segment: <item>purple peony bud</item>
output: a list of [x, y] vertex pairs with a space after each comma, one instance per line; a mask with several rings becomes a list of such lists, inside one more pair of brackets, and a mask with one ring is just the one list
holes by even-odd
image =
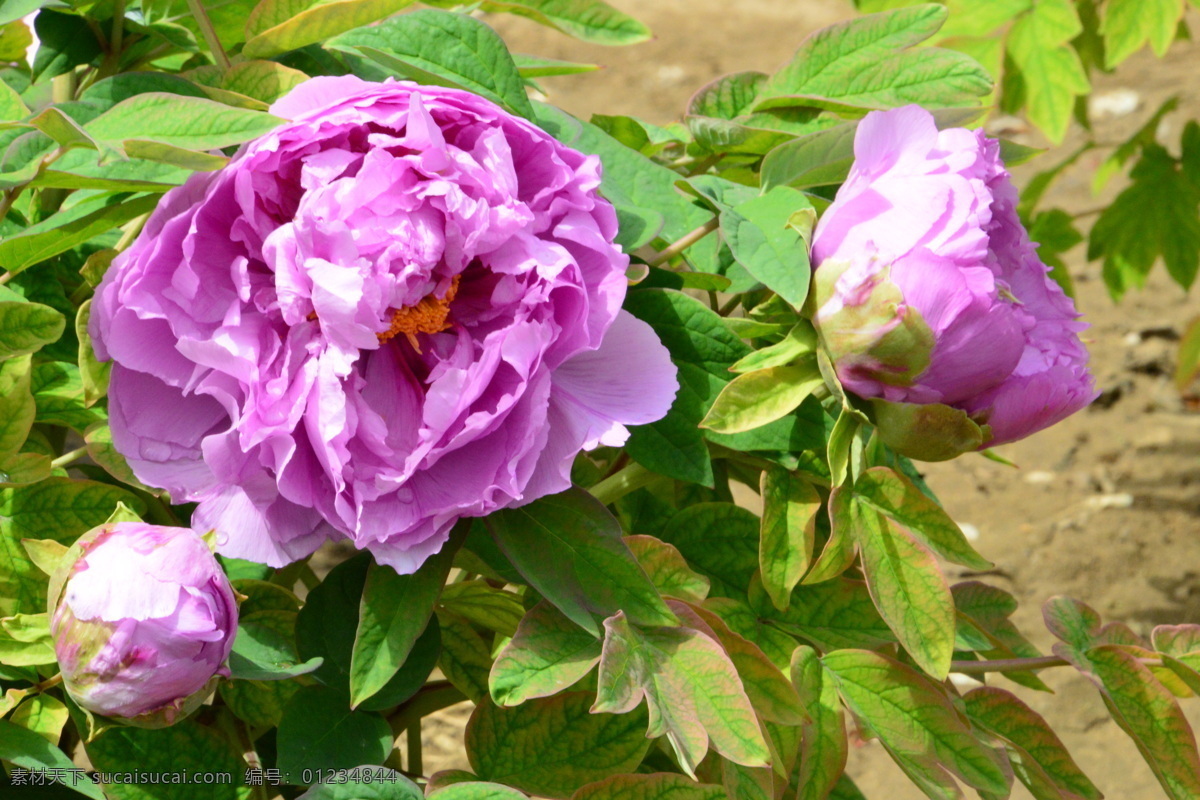
[[98, 527], [77, 541], [52, 581], [49, 609], [55, 651], [68, 693], [80, 706], [92, 712], [143, 727], [160, 727], [172, 724], [198, 707], [213, 689], [219, 677], [230, 675], [225, 665], [236, 633], [238, 613], [233, 589], [204, 540], [189, 529], [123, 522]]
[[1071, 300], [1050, 277], [1017, 217], [1017, 195], [1000, 158], [998, 141], [962, 128], [937, 131], [932, 115], [916, 105], [867, 115], [856, 132], [854, 168], [814, 232], [814, 325], [845, 389], [870, 402], [881, 437], [902, 453], [928, 460], [940, 460], [968, 450], [1014, 441], [1059, 421], [1090, 403], [1096, 395], [1079, 333], [1084, 327]]
[[370, 83], [348, 75], [309, 80], [275, 103], [271, 112], [292, 121], [246, 146], [221, 171], [197, 174], [165, 196], [136, 242], [113, 263], [95, 297], [91, 326], [98, 356], [115, 361], [108, 402], [114, 443], [143, 483], [168, 489], [176, 502], [199, 502], [192, 520], [198, 531], [216, 530], [219, 552], [279, 566], [308, 555], [327, 539], [347, 539], [403, 573], [411, 572], [444, 544], [454, 523], [568, 489], [572, 462], [581, 450], [624, 443], [630, 425], [652, 422], [668, 412], [678, 385], [669, 355], [648, 325], [622, 311], [628, 258], [614, 242], [618, 217], [599, 194], [600, 160], [565, 147], [536, 126], [467, 91], [398, 82]]

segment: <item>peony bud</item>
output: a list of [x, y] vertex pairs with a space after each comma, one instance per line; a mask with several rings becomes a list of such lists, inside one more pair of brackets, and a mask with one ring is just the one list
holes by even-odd
[[1065, 418], [1090, 403], [1096, 395], [1079, 333], [1083, 328], [1073, 303], [1050, 277], [1016, 215], [1017, 196], [999, 155], [999, 142], [965, 129], [937, 130], [931, 114], [915, 105], [867, 115], [856, 132], [854, 168], [814, 232], [813, 324], [844, 388], [868, 402], [881, 438], [900, 453], [926, 460], [942, 460], [966, 451], [1017, 440]]
[[83, 709], [142, 727], [162, 727], [173, 724], [197, 708], [211, 692], [220, 676], [230, 675], [226, 665], [237, 627], [237, 606], [231, 586], [204, 540], [190, 529], [122, 522], [94, 528], [74, 545], [52, 581], [49, 603], [54, 648], [68, 693]]

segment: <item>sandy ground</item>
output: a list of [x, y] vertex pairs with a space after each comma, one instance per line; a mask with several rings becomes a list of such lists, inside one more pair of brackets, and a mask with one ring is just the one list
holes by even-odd
[[[1099, 278], [1099, 265], [1086, 263], [1082, 246], [1068, 254], [1082, 309], [1092, 326], [1089, 332], [1096, 376], [1109, 401], [1025, 442], [1001, 448], [1019, 471], [974, 456], [929, 468], [930, 482], [953, 516], [978, 533], [977, 548], [999, 568], [988, 580], [1013, 592], [1024, 604], [1017, 621], [1041, 647], [1051, 642], [1040, 621], [1040, 603], [1053, 594], [1067, 594], [1091, 604], [1108, 620], [1122, 620], [1143, 634], [1157, 624], [1200, 621], [1200, 414], [1186, 411], [1167, 380], [1184, 324], [1200, 312], [1200, 304], [1163, 278], [1160, 266], [1146, 291], [1132, 293], [1114, 307]], [[545, 80], [552, 101], [585, 118], [592, 112], [632, 114], [660, 124], [679, 118], [692, 91], [721, 74], [744, 69], [774, 70], [788, 59], [806, 33], [851, 15], [849, 0], [612, 0], [613, 4], [647, 22], [656, 40], [632, 48], [612, 49], [583, 45], [523, 20], [501, 19], [496, 23], [515, 51], [607, 65], [600, 74]], [[1083, 768], [1110, 799], [1147, 800], [1164, 796], [1130, 740], [1114, 725], [1091, 685], [1062, 668], [1043, 675], [1057, 692], [1048, 696], [1017, 688], [1022, 697], [1049, 718]], [[1136, 91], [1139, 106], [1132, 114], [1095, 120], [1101, 141], [1123, 140], [1167, 95], [1180, 94], [1182, 111], [1168, 118], [1161, 133], [1174, 144], [1186, 118], [1200, 117], [1200, 84], [1194, 80], [1200, 46], [1182, 42], [1160, 63], [1143, 53], [1125, 64], [1117, 75], [1098, 79], [1098, 93], [1116, 98]], [[896, 800], [921, 797], [875, 743], [855, 748], [849, 770], [869, 798]], [[465, 766], [460, 727], [469, 706], [431, 720], [425, 730], [430, 767]], [[1047, 199], [1074, 212], [1098, 205], [1087, 186], [1100, 155], [1067, 174]], [[1183, 702], [1195, 725], [1200, 723], [1200, 698]], [[1022, 171], [1056, 163], [1053, 151]], [[1013, 797], [1030, 797], [1020, 788]]]

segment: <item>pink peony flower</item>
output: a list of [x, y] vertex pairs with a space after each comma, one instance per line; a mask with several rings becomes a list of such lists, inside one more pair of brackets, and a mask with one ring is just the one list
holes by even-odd
[[151, 728], [170, 725], [190, 713], [210, 694], [220, 676], [230, 675], [226, 665], [237, 629], [238, 611], [231, 585], [205, 542], [191, 530], [127, 522], [101, 526], [80, 539], [58, 572], [49, 605], [54, 648], [68, 693], [80, 706], [92, 712]]
[[[894, 444], [927, 458], [948, 457], [964, 450], [1014, 441], [1059, 421], [1090, 403], [1096, 395], [1079, 332], [1085, 328], [1071, 300], [1050, 277], [1016, 215], [1017, 194], [999, 157], [999, 142], [962, 128], [937, 131], [931, 114], [915, 105], [867, 115], [856, 132], [854, 168], [816, 228], [813, 244], [815, 323], [843, 386], [858, 396], [872, 400], [880, 420], [919, 423], [921, 431], [880, 430]], [[960, 436], [973, 425], [974, 433], [938, 455], [939, 433], [953, 427]]]
[[467, 92], [403, 82], [372, 83], [344, 77], [312, 79], [276, 103], [271, 113], [293, 120], [242, 149], [219, 173], [199, 174], [166, 196], [133, 246], [114, 262], [95, 298], [91, 329], [100, 357], [114, 360], [109, 402], [113, 440], [142, 482], [169, 490], [175, 502], [198, 501], [192, 527], [218, 531], [219, 552], [278, 566], [307, 555], [327, 539], [345, 537], [405, 574], [441, 548], [455, 522], [567, 489], [572, 461], [581, 450], [624, 443], [627, 425], [651, 422], [666, 414], [677, 388], [674, 367], [651, 328], [622, 311], [628, 258], [613, 242], [617, 216], [598, 194], [600, 160], [572, 151], [527, 121]]

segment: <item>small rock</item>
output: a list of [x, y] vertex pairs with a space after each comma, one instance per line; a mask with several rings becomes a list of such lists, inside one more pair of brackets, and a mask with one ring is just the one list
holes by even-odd
[[1085, 502], [1086, 506], [1091, 509], [1098, 510], [1110, 509], [1115, 508], [1120, 509], [1132, 507], [1135, 498], [1129, 493], [1112, 493], [1095, 496], [1088, 498]]
[[984, 685], [984, 683], [971, 676], [960, 673], [949, 673], [950, 682], [961, 691], [968, 691]]
[[1054, 472], [1041, 470], [1037, 471], [1031, 471], [1024, 476], [1024, 482], [1035, 485], [1044, 485], [1052, 483], [1057, 477]]
[[1102, 119], [1106, 117], [1119, 118], [1133, 113], [1141, 106], [1141, 95], [1136, 91], [1129, 88], [1118, 88], [1110, 91], [1093, 94], [1089, 99], [1089, 116], [1094, 119]]
[[980, 536], [979, 530], [976, 526], [969, 523], [960, 523], [959, 526], [964, 536], [968, 541], [975, 542], [979, 540]]

